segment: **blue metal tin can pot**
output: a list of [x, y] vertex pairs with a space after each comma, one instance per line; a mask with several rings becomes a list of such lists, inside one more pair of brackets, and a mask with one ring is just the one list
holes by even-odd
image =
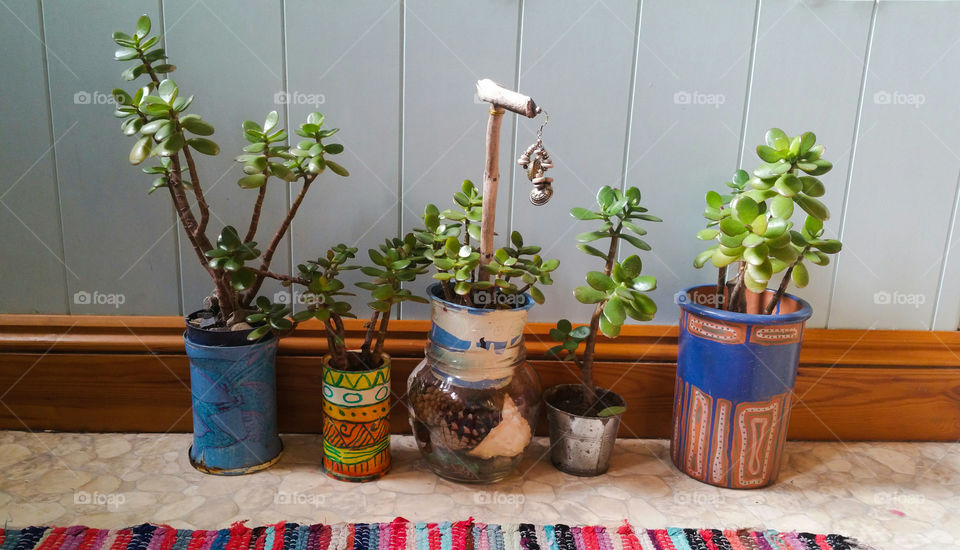
[[278, 341], [275, 337], [244, 345], [206, 345], [196, 342], [205, 338], [191, 338], [197, 330], [188, 330], [184, 337], [186, 352], [189, 358], [193, 414], [193, 443], [189, 451], [190, 462], [197, 469], [205, 473], [221, 475], [241, 475], [265, 469], [278, 461], [282, 446], [277, 427], [275, 364]]
[[[673, 462], [681, 471], [698, 480], [718, 487], [747, 489], [764, 487], [775, 481], [779, 471], [789, 422], [792, 392], [796, 377], [805, 322], [813, 312], [807, 302], [789, 294], [784, 295], [775, 312], [769, 315], [723, 311], [713, 307], [715, 285], [689, 287], [675, 296], [681, 309], [677, 373], [674, 399], [671, 453]], [[764, 299], [772, 297], [773, 291], [768, 291]]]

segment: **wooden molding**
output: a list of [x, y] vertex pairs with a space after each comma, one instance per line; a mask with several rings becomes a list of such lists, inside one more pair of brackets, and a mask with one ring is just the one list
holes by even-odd
[[[183, 350], [183, 321], [180, 317], [0, 315], [0, 429], [84, 431], [190, 431], [191, 425], [188, 363]], [[960, 332], [836, 330], [806, 330], [790, 431], [793, 439], [844, 440], [956, 440], [960, 437]], [[624, 327], [621, 338], [598, 342], [597, 384], [615, 387], [630, 403], [620, 434], [626, 437], [669, 437], [678, 329], [674, 326], [640, 325]], [[281, 343], [277, 367], [281, 431], [288, 432], [319, 432], [321, 428], [319, 360], [327, 349], [320, 325], [308, 322]], [[403, 402], [407, 376], [422, 358], [429, 321], [393, 321], [386, 351], [394, 357], [394, 405], [392, 422], [395, 433], [410, 431]], [[526, 332], [528, 356], [546, 386], [577, 380], [574, 366], [545, 358], [544, 353], [551, 344], [546, 323], [530, 323]], [[363, 321], [348, 321], [348, 346], [359, 346]]]

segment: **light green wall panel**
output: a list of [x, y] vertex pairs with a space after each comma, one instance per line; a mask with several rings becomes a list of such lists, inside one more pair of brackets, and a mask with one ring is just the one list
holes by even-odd
[[[960, 115], [956, 98], [956, 71], [960, 55], [955, 46], [957, 22], [960, 18], [960, 4], [952, 2], [880, 2], [876, 18], [846, 209], [840, 233], [845, 246], [837, 265], [836, 280], [828, 324], [829, 328], [930, 329], [941, 276], [952, 290], [957, 275], [943, 272], [941, 263], [950, 231], [960, 169]], [[942, 305], [955, 313], [957, 303]]]
[[558, 258], [562, 264], [554, 274], [555, 285], [545, 289], [547, 303], [531, 310], [531, 320], [551, 322], [565, 316], [576, 322], [587, 322], [590, 309], [575, 302], [572, 295], [573, 288], [582, 284], [586, 270], [603, 266], [599, 259], [585, 257], [575, 246], [575, 235], [590, 228], [589, 222], [578, 222], [569, 216], [570, 207], [592, 204], [597, 189], [604, 185], [620, 186], [628, 119], [632, 67], [636, 43], [637, 2], [620, 0], [595, 3], [585, 9], [583, 3], [570, 1], [525, 1], [519, 86], [551, 114], [551, 120], [543, 132], [543, 142], [556, 166], [547, 174], [554, 178], [554, 197], [544, 206], [533, 206], [528, 198], [531, 184], [516, 162], [517, 156], [536, 139], [536, 131], [543, 118], [520, 120], [516, 153], [502, 161], [513, 164], [515, 175], [512, 228], [522, 232], [527, 243], [541, 245], [544, 258]]
[[[41, 17], [39, 4], [33, 1], [17, 0], [0, 5], [0, 49], [3, 53], [4, 78], [0, 78], [0, 143], [0, 163], [4, 168], [0, 181], [0, 305], [3, 312], [26, 313], [68, 313], [66, 278], [77, 276], [65, 267], [60, 229], [59, 201], [54, 165], [53, 137], [51, 133]], [[61, 136], [73, 130], [69, 126], [61, 129]]]
[[[707, 246], [694, 236], [706, 222], [702, 217], [705, 191], [723, 186], [735, 169], [750, 58], [752, 38], [756, 3], [743, 1], [723, 4], [707, 0], [695, 2], [674, 2], [667, 0], [648, 0], [643, 2], [632, 124], [626, 167], [626, 184], [641, 189], [643, 204], [664, 221], [660, 223], [641, 223], [650, 233], [644, 238], [654, 249], [649, 252], [638, 252], [644, 262], [644, 272], [658, 278], [658, 289], [651, 294], [659, 306], [654, 323], [668, 324], [677, 322], [679, 309], [674, 302], [674, 294], [683, 288], [699, 283], [715, 283], [716, 272], [714, 268], [693, 269], [692, 259]], [[719, 28], [741, 28], [745, 32], [714, 32]], [[623, 255], [637, 251], [625, 246]], [[678, 39], [677, 29], [683, 28], [682, 39]]]
[[[452, 193], [459, 191], [463, 180], [469, 179], [482, 189], [485, 154], [485, 137], [489, 105], [475, 99], [475, 82], [486, 77], [514, 90], [515, 86], [518, 39], [519, 2], [492, 2], [487, 5], [450, 3], [439, 0], [409, 0], [405, 3], [404, 156], [402, 215], [404, 232], [422, 226], [422, 214], [427, 203], [435, 203], [441, 210], [454, 207]], [[495, 226], [497, 246], [502, 246], [509, 232], [510, 218], [514, 114], [508, 112], [504, 116], [501, 131], [501, 183], [498, 189], [497, 214]], [[404, 318], [429, 318], [429, 307], [412, 303], [405, 306]], [[428, 276], [412, 286], [414, 291], [425, 295], [426, 286], [435, 281]]]
[[119, 85], [131, 90], [135, 86], [121, 80], [120, 73], [130, 62], [117, 63], [112, 59], [116, 46], [110, 38], [115, 29], [133, 32], [139, 14], [148, 13], [159, 29], [159, 2], [130, 1], [78, 2], [65, 0], [47, 0], [43, 5], [54, 135], [60, 137], [55, 147], [61, 204], [66, 267], [73, 272], [67, 278], [71, 314], [176, 314], [180, 312], [179, 286], [173, 209], [162, 193], [147, 196], [151, 178], [126, 161], [133, 140], [120, 132], [118, 119], [114, 118], [111, 91]]
[[[285, 3], [287, 87], [292, 99], [289, 109], [291, 126], [304, 122], [308, 113], [317, 110], [325, 114], [327, 126], [342, 128], [331, 140], [344, 144], [346, 150], [335, 159], [351, 172], [347, 179], [326, 171], [313, 185], [294, 224], [293, 257], [298, 262], [317, 257], [338, 242], [360, 248], [357, 262], [370, 263], [366, 250], [397, 234], [399, 209], [400, 101], [400, 3], [356, 2], [290, 0]], [[353, 288], [359, 295], [352, 300], [361, 316], [367, 316], [369, 296], [364, 290]], [[343, 279], [350, 286], [363, 275], [352, 271]]]

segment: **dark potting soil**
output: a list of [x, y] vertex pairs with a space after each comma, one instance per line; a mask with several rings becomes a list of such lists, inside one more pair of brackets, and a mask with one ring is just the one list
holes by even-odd
[[550, 405], [567, 413], [580, 416], [598, 418], [598, 413], [609, 407], [625, 406], [625, 402], [622, 397], [615, 393], [601, 388], [597, 388], [597, 398], [593, 405], [588, 406], [584, 398], [584, 390], [582, 386], [578, 385], [559, 389], [553, 394], [549, 400]]

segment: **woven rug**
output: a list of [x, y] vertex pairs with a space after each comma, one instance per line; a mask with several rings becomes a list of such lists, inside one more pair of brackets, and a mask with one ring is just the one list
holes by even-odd
[[377, 550], [400, 549], [431, 550], [642, 550], [845, 550], [870, 549], [847, 537], [796, 532], [700, 529], [638, 529], [626, 522], [617, 526], [584, 526], [517, 524], [484, 524], [470, 520], [457, 522], [415, 523], [399, 518], [389, 523], [318, 524], [310, 525], [287, 523], [251, 528], [237, 522], [227, 530], [179, 530], [167, 526], [146, 524], [118, 530], [96, 529], [81, 526], [65, 527], [30, 527], [23, 529], [0, 530], [0, 550]]

